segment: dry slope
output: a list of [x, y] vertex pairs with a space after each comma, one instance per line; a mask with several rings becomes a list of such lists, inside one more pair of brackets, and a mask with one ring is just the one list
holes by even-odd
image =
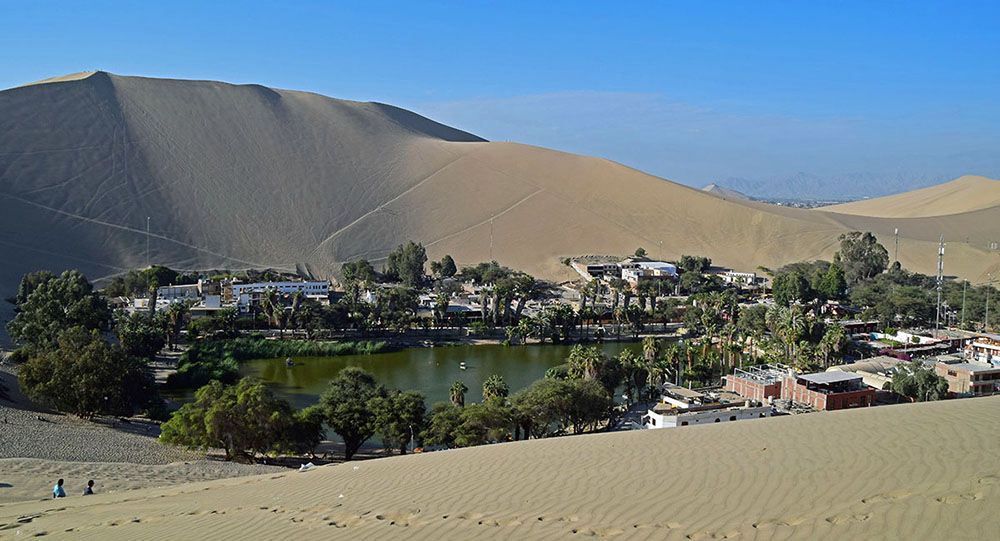
[[829, 206], [822, 210], [846, 214], [886, 217], [913, 218], [950, 215], [966, 213], [1000, 206], [1000, 181], [978, 176], [963, 176], [950, 182], [914, 191], [879, 198]]
[[630, 539], [991, 539], [1000, 526], [1000, 466], [994, 456], [1000, 441], [1000, 397], [874, 408], [693, 427], [529, 441], [323, 467], [314, 471], [189, 484], [184, 486], [0, 506], [0, 538], [26, 538], [45, 531], [52, 538], [108, 539], [572, 539], [583, 537]]
[[150, 224], [150, 261], [182, 269], [269, 267], [303, 270], [321, 278], [333, 274], [341, 263], [361, 256], [377, 261], [406, 238], [424, 242], [433, 258], [451, 252], [460, 264], [492, 259], [549, 278], [571, 277], [559, 257], [592, 253], [628, 253], [641, 245], [656, 257], [676, 257], [684, 253], [708, 254], [718, 263], [744, 269], [833, 255], [839, 234], [852, 228], [867, 228], [887, 239], [895, 226], [903, 231], [901, 258], [906, 265], [931, 273], [939, 234], [969, 242], [949, 249], [948, 272], [978, 280], [999, 263], [978, 247], [1000, 236], [1000, 207], [950, 217], [920, 218], [901, 227], [898, 220], [793, 209], [716, 197], [611, 162], [512, 143], [492, 143], [393, 106], [330, 99], [316, 94], [225, 83], [123, 77], [97, 71], [0, 92], [0, 246], [7, 256], [0, 270], [0, 291], [12, 292], [22, 273], [41, 268], [57, 270], [76, 266], [96, 279], [145, 264], [147, 216]]

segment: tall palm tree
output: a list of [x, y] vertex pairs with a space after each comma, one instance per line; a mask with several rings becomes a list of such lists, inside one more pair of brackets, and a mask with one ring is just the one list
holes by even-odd
[[468, 390], [467, 386], [462, 381], [455, 381], [450, 389], [450, 399], [453, 404], [458, 407], [464, 407], [465, 403], [465, 394]]
[[660, 345], [656, 338], [648, 336], [643, 339], [642, 344], [643, 358], [646, 365], [652, 365], [658, 357], [660, 353]]

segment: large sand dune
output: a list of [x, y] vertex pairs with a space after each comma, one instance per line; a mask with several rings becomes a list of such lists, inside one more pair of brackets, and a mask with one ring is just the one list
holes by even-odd
[[829, 206], [822, 209], [831, 212], [870, 216], [911, 218], [941, 216], [971, 212], [1000, 206], [1000, 181], [977, 176], [964, 176], [950, 182], [922, 189], [889, 196]]
[[322, 467], [313, 471], [194, 483], [180, 486], [0, 506], [0, 538], [26, 538], [45, 531], [52, 538], [93, 539], [571, 539], [587, 537], [633, 539], [990, 539], [1000, 529], [1000, 465], [995, 454], [1000, 442], [1000, 397], [874, 408], [695, 427], [537, 440]]
[[794, 209], [718, 197], [603, 160], [510, 143], [492, 143], [393, 106], [337, 100], [313, 94], [248, 85], [125, 77], [98, 72], [73, 75], [0, 92], [0, 246], [6, 257], [0, 269], [0, 291], [12, 292], [21, 275], [30, 270], [79, 268], [96, 279], [146, 264], [146, 217], [150, 217], [150, 261], [182, 269], [267, 267], [304, 270], [319, 278], [335, 274], [341, 263], [361, 256], [380, 262], [396, 244], [410, 238], [424, 243], [434, 258], [450, 252], [461, 265], [491, 259], [551, 279], [574, 276], [559, 260], [572, 255], [629, 253], [640, 245], [656, 257], [673, 258], [685, 253], [706, 254], [719, 264], [746, 270], [800, 260], [832, 257], [839, 234], [851, 229], [873, 230], [887, 244], [896, 226], [901, 232], [900, 258], [909, 268], [934, 272], [937, 240], [942, 233], [951, 242], [945, 271], [981, 282], [989, 271], [1000, 272], [1000, 257], [984, 248], [1000, 237], [1000, 207], [979, 205], [968, 212], [925, 218], [888, 218]]

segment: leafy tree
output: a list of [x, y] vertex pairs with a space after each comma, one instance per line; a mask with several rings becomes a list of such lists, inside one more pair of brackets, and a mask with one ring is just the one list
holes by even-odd
[[[87, 329], [107, 329], [111, 320], [111, 312], [104, 298], [94, 291], [92, 285], [78, 270], [64, 271], [60, 276], [39, 281], [37, 276], [26, 280], [37, 282], [25, 301], [17, 307], [18, 312], [14, 319], [7, 324], [8, 331], [15, 340], [24, 345], [37, 350], [53, 347], [60, 333], [65, 329], [78, 326]], [[32, 287], [22, 282], [26, 289]]]
[[129, 356], [117, 345], [109, 345], [96, 330], [89, 330], [83, 327], [72, 327], [60, 333], [53, 348], [35, 353], [20, 369], [18, 375], [21, 386], [29, 397], [39, 402], [82, 417], [91, 417], [98, 414], [130, 415], [139, 408], [150, 404], [157, 398], [154, 383], [142, 362]]
[[645, 258], [647, 254], [646, 250], [644, 248], [640, 247], [635, 250], [634, 255], [637, 258]]
[[314, 456], [316, 447], [322, 442], [325, 436], [324, 424], [325, 413], [321, 405], [315, 404], [304, 409], [295, 412], [286, 427], [286, 431], [281, 446], [284, 450], [290, 451], [296, 454]]
[[890, 389], [895, 393], [909, 398], [916, 401], [923, 401], [938, 400], [946, 398], [948, 393], [948, 383], [943, 377], [939, 376], [930, 368], [925, 368], [920, 361], [914, 361], [906, 365], [899, 366], [890, 383]]
[[166, 342], [166, 334], [160, 325], [146, 313], [137, 312], [130, 314], [121, 311], [116, 317], [115, 332], [122, 347], [127, 355], [149, 360], [153, 358], [162, 349]]
[[511, 400], [515, 415], [528, 435], [537, 438], [550, 436], [565, 431], [576, 433], [595, 428], [601, 423], [608, 421], [614, 404], [610, 396], [600, 383], [593, 381], [552, 379], [548, 378], [536, 382], [528, 388], [514, 395]]
[[493, 374], [484, 381], [482, 391], [484, 401], [497, 400], [505, 399], [509, 393], [509, 388], [502, 376], [497, 374]]
[[854, 231], [840, 236], [840, 250], [836, 255], [834, 264], [842, 264], [847, 284], [852, 285], [870, 279], [886, 270], [889, 259], [887, 250], [880, 244], [872, 233]]
[[426, 252], [423, 246], [412, 241], [400, 245], [387, 256], [386, 273], [389, 277], [397, 279], [407, 286], [414, 287], [420, 286], [425, 277], [424, 266], [427, 260]]
[[45, 270], [30, 272], [23, 277], [18, 287], [15, 297], [8, 300], [18, 307], [26, 303], [30, 294], [42, 284], [56, 278], [54, 274]]
[[482, 262], [473, 267], [463, 267], [461, 274], [464, 280], [470, 280], [481, 285], [492, 284], [503, 278], [509, 277], [512, 273], [511, 269], [500, 265], [495, 261], [489, 262]]
[[506, 441], [511, 438], [511, 429], [513, 425], [513, 413], [510, 407], [501, 401], [492, 400], [467, 406], [461, 410], [461, 423], [457, 428], [454, 438], [455, 445], [459, 447], [466, 447]]
[[387, 287], [379, 290], [375, 305], [370, 315], [374, 319], [377, 326], [402, 331], [408, 329], [413, 321], [420, 297], [415, 289], [408, 287]]
[[468, 390], [468, 388], [462, 381], [455, 381], [450, 389], [450, 401], [457, 407], [464, 407], [465, 403], [465, 394]]
[[778, 305], [786, 306], [794, 302], [805, 302], [811, 300], [813, 297], [810, 285], [808, 279], [800, 273], [796, 271], [778, 273], [773, 280], [773, 293], [775, 301]]
[[388, 448], [398, 449], [401, 455], [406, 454], [407, 447], [411, 440], [419, 438], [424, 429], [426, 421], [426, 408], [424, 396], [416, 391], [396, 392], [374, 399], [373, 405], [376, 415], [377, 432], [381, 435], [384, 445]]
[[340, 372], [320, 398], [320, 403], [324, 409], [327, 422], [331, 429], [343, 438], [345, 445], [345, 459], [350, 460], [360, 447], [376, 433], [377, 421], [373, 401], [385, 396], [385, 389], [378, 384], [370, 373], [358, 367], [347, 367]]
[[342, 275], [346, 282], [365, 283], [374, 283], [377, 276], [373, 267], [369, 261], [365, 259], [360, 259], [355, 261], [344, 263], [341, 268]]
[[682, 255], [678, 263], [678, 265], [683, 271], [693, 273], [702, 273], [708, 271], [711, 266], [712, 261], [709, 257], [698, 256]]
[[847, 284], [843, 269], [839, 264], [831, 264], [818, 282], [813, 288], [826, 299], [842, 299], [846, 291]]
[[462, 423], [462, 408], [451, 403], [441, 402], [435, 404], [432, 408], [427, 426], [422, 433], [422, 438], [425, 445], [444, 446], [450, 448], [455, 446], [455, 435]]
[[[226, 386], [215, 380], [196, 391], [195, 401], [184, 405], [161, 427], [161, 441], [194, 449], [223, 448], [227, 460], [242, 458], [253, 462], [256, 456], [278, 450], [287, 443], [290, 430], [294, 417], [288, 403], [274, 396], [264, 383], [254, 378], [244, 378], [233, 386]], [[307, 415], [317, 415], [312, 411]]]
[[453, 277], [457, 272], [457, 267], [454, 260], [451, 255], [445, 255], [441, 261], [441, 276], [448, 278]]

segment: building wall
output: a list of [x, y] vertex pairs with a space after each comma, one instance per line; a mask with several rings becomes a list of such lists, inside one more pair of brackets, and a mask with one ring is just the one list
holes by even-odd
[[735, 393], [743, 397], [761, 402], [765, 402], [768, 397], [778, 398], [781, 397], [781, 391], [782, 383], [779, 381], [769, 384], [765, 384], [737, 377], [733, 375], [727, 375], [725, 378], [725, 390]]
[[818, 410], [829, 411], [859, 407], [868, 407], [874, 403], [876, 391], [872, 389], [865, 389], [840, 393], [827, 394], [810, 390], [805, 386], [800, 384], [793, 378], [786, 378], [782, 386], [782, 399], [789, 400], [799, 403], [807, 404]]
[[772, 408], [765, 406], [761, 407], [739, 408], [722, 409], [693, 412], [685, 412], [674, 415], [664, 415], [649, 411], [647, 415], [650, 421], [646, 428], [672, 428], [680, 426], [689, 426], [770, 417]]

